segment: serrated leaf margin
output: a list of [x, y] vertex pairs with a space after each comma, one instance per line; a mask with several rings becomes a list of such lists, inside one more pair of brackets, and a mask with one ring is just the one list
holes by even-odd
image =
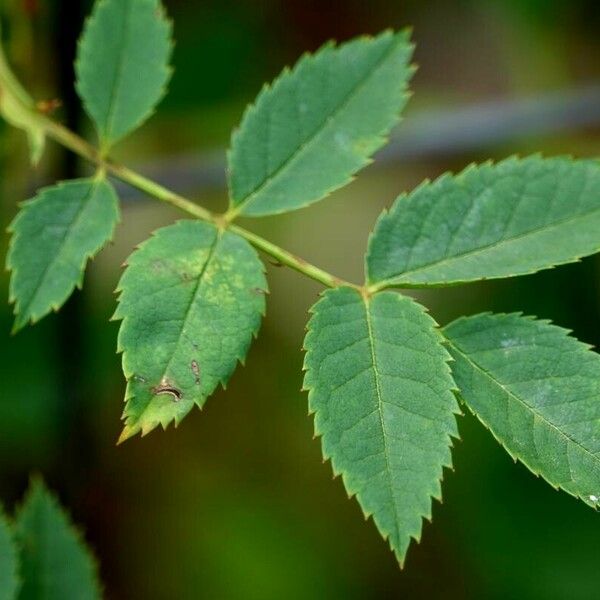
[[[372, 519], [376, 528], [396, 558], [401, 569], [404, 568], [408, 550], [403, 557], [393, 548], [390, 538], [390, 532], [382, 532], [374, 521], [374, 513], [365, 511], [358, 498], [357, 492], [350, 491], [346, 471], [338, 468], [334, 458], [330, 455], [326, 455], [322, 444], [320, 444], [324, 462], [330, 463], [334, 479], [341, 477], [345, 491], [349, 500], [355, 499], [366, 521]], [[332, 288], [319, 293], [319, 300], [310, 307], [308, 312], [311, 316], [307, 324], [302, 350], [305, 355], [302, 368], [304, 379], [301, 391], [307, 392], [309, 404], [308, 417], [314, 416], [318, 409], [312, 407], [311, 399], [315, 391], [308, 381], [307, 374], [309, 370], [308, 361], [310, 350], [307, 345], [311, 331], [312, 316], [317, 313], [317, 307], [324, 299], [326, 294], [338, 288]], [[428, 308], [408, 296], [403, 297], [409, 298], [432, 322], [432, 329], [435, 333], [441, 348], [445, 350], [445, 373], [454, 385], [449, 390], [457, 400], [459, 391], [453, 378], [450, 365], [454, 360], [445, 348], [444, 339], [440, 326], [430, 314]], [[411, 532], [408, 536], [418, 544], [421, 540], [423, 521], [432, 522], [432, 502], [430, 502], [428, 513], [421, 515], [421, 527], [418, 532]], [[451, 460], [446, 464], [442, 464], [439, 478], [437, 479], [439, 492], [429, 497], [442, 503], [441, 485], [444, 479], [444, 468], [455, 471]], [[448, 448], [452, 451], [454, 444], [454, 440], [461, 441], [460, 435], [457, 428], [455, 433], [447, 433]], [[313, 418], [313, 439], [322, 438], [324, 433], [318, 430], [317, 420]], [[456, 417], [464, 415], [456, 401], [453, 413]], [[404, 295], [398, 294], [399, 299]]]

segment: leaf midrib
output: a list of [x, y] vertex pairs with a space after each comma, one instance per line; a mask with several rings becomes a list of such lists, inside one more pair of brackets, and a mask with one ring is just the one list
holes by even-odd
[[220, 230], [216, 230], [214, 239], [212, 242], [208, 252], [206, 260], [199, 274], [198, 275], [196, 284], [190, 298], [190, 302], [189, 302], [185, 312], [185, 316], [182, 320], [181, 328], [175, 345], [175, 349], [166, 365], [163, 375], [165, 377], [170, 369], [181, 340], [181, 338], [186, 327], [191, 313], [200, 291], [204, 276], [211, 262], [215, 255], [223, 234]]
[[124, 17], [123, 22], [122, 37], [119, 43], [118, 54], [120, 58], [116, 66], [110, 93], [104, 135], [107, 137], [105, 141], [107, 144], [112, 136], [112, 129], [114, 124], [116, 108], [116, 101], [117, 91], [121, 86], [124, 68], [125, 59], [122, 57], [126, 57], [125, 49], [127, 44], [127, 39], [129, 32], [129, 27], [132, 10], [132, 3], [128, 0], [118, 0], [124, 3]]
[[[430, 270], [464, 257], [477, 255], [506, 244], [510, 244], [521, 239], [538, 234], [538, 233], [550, 231], [554, 228], [579, 221], [600, 212], [600, 207], [595, 209], [575, 216], [556, 221], [550, 225], [546, 225], [532, 229], [517, 235], [484, 245], [472, 250], [468, 250], [419, 267], [390, 276], [378, 281], [370, 281], [378, 286], [391, 285], [395, 283], [405, 283], [410, 284], [410, 281], [403, 281], [405, 277]], [[425, 287], [429, 285], [439, 285], [440, 282], [428, 284], [427, 282], [416, 282]], [[464, 281], [462, 280], [451, 280], [442, 283], [451, 283], [455, 281]], [[549, 267], [538, 267], [534, 270], [541, 270]], [[493, 276], [489, 278], [502, 277], [503, 276]], [[566, 262], [577, 260], [574, 258]], [[483, 277], [477, 277], [478, 280]]]
[[265, 180], [260, 183], [242, 199], [231, 207], [236, 213], [240, 213], [244, 207], [250, 203], [266, 188], [292, 163], [308, 148], [317, 140], [319, 136], [330, 122], [333, 121], [362, 90], [390, 56], [400, 43], [398, 37], [395, 36], [389, 48], [375, 64], [373, 68], [355, 84], [343, 98], [336, 108], [316, 125], [314, 129], [300, 143], [292, 154], [281, 163]]
[[[382, 397], [380, 382], [380, 376], [377, 367], [377, 360], [375, 346], [375, 341], [371, 316], [370, 311], [369, 298], [362, 297], [365, 308], [366, 319], [371, 357], [375, 383], [378, 407], [377, 408], [383, 439], [384, 454], [386, 465], [386, 472], [388, 484], [393, 505], [395, 518], [394, 522], [396, 531], [396, 543], [399, 544], [401, 536], [399, 526], [400, 518], [398, 512], [396, 496], [392, 482], [391, 475], [391, 469], [389, 455], [387, 432], [383, 415], [383, 409], [384, 401]], [[393, 549], [396, 544], [392, 544]]]
[[[190, 296], [190, 300], [186, 309], [184, 318], [181, 321], [181, 326], [170, 358], [164, 368], [161, 376], [157, 383], [158, 386], [160, 382], [167, 377], [181, 341], [182, 336], [187, 324], [194, 305], [198, 296], [203, 279], [207, 269], [216, 252], [217, 247], [222, 237], [222, 232], [216, 229], [213, 241], [212, 241], [204, 264], [197, 277], [196, 283]], [[141, 421], [152, 400], [156, 394], [150, 394], [148, 401], [136, 420], [137, 422]]]
[[[564, 432], [550, 421], [533, 407], [528, 404], [493, 376], [493, 374], [477, 363], [454, 342], [445, 336], [448, 344], [470, 364], [476, 370], [482, 374], [493, 383], [500, 388], [510, 397], [517, 401], [524, 409], [529, 411], [542, 422], [557, 433], [562, 438], [568, 442], [578, 447], [583, 453], [587, 455], [594, 461], [600, 464], [600, 458], [595, 455], [576, 440]], [[574, 481], [572, 477], [573, 474], [569, 466], [572, 481]], [[518, 457], [522, 460], [524, 458]]]

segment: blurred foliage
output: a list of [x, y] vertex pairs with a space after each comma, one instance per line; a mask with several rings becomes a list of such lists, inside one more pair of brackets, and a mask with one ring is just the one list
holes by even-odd
[[[594, 512], [532, 477], [523, 466], [516, 465], [470, 415], [459, 420], [462, 441], [456, 445], [454, 472], [446, 472], [444, 504], [434, 506], [434, 524], [425, 526], [422, 544], [414, 548], [402, 573], [371, 523], [363, 523], [357, 503], [347, 500], [340, 481], [332, 481], [330, 464], [323, 464], [301, 387], [302, 341], [307, 312], [320, 287], [284, 269], [269, 265], [270, 294], [266, 321], [244, 368], [237, 371], [226, 394], [218, 393], [179, 428], [115, 447], [124, 387], [115, 345], [117, 326], [107, 321], [114, 310], [114, 290], [123, 260], [150, 231], [181, 216], [138, 198], [127, 202], [115, 243], [97, 258], [86, 276], [86, 286], [61, 312], [11, 338], [11, 308], [0, 302], [0, 497], [8, 503], [21, 496], [31, 470], [41, 471], [84, 527], [100, 561], [109, 598], [231, 599], [440, 597], [467, 599], [496, 598], [588, 600], [597, 596], [600, 522]], [[166, 0], [167, 7], [176, 24], [175, 74], [170, 95], [152, 121], [117, 153], [124, 162], [175, 160], [183, 152], [224, 147], [245, 105], [280, 68], [327, 39], [413, 24], [419, 67], [407, 118], [430, 106], [444, 107], [573, 87], [600, 80], [598, 13], [596, 0], [420, 0], [388, 1]], [[534, 150], [600, 155], [600, 126], [563, 136], [530, 139], [515, 135], [514, 144], [491, 147], [483, 154], [453, 155], [370, 169], [353, 184], [313, 208], [274, 219], [250, 220], [246, 225], [316, 263], [353, 280], [360, 280], [367, 233], [381, 209], [423, 179], [477, 160]], [[600, 262], [593, 258], [530, 277], [418, 293], [439, 323], [484, 310], [525, 310], [573, 329], [582, 341], [600, 343]], [[3, 4], [13, 62], [37, 99], [62, 98], [56, 117], [89, 130], [72, 96], [70, 58], [88, 3], [59, 0], [11, 0]], [[3, 230], [16, 211], [15, 205], [41, 184], [80, 172], [84, 168], [52, 144], [40, 168], [30, 171], [23, 136], [0, 125], [0, 224]], [[212, 209], [225, 208], [224, 191], [195, 193]], [[0, 292], [7, 298], [6, 274], [0, 274]], [[0, 244], [4, 257], [7, 237]]]

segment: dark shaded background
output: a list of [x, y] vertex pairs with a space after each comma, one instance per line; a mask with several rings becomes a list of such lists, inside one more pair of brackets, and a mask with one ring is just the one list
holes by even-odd
[[[320, 286], [288, 270], [269, 266], [271, 294], [261, 335], [227, 389], [208, 400], [203, 412], [193, 411], [177, 431], [157, 432], [116, 447], [124, 386], [115, 345], [118, 324], [107, 322], [115, 307], [114, 291], [123, 260], [150, 231], [182, 215], [125, 189], [123, 219], [115, 243], [101, 253], [88, 270], [85, 287], [61, 311], [12, 338], [10, 307], [0, 302], [0, 496], [9, 507], [21, 496], [30, 472], [40, 472], [70, 508], [99, 557], [109, 599], [327, 599], [331, 598], [592, 599], [600, 597], [600, 521], [596, 513], [565, 494], [556, 492], [511, 460], [470, 415], [460, 419], [461, 442], [456, 443], [454, 472], [446, 472], [444, 504], [434, 505], [434, 524], [425, 524], [422, 543], [412, 547], [403, 573], [371, 523], [364, 523], [356, 501], [348, 501], [340, 480], [332, 481], [330, 465], [323, 464], [301, 389], [302, 342], [307, 310], [316, 299]], [[152, 121], [115, 152], [115, 156], [219, 211], [226, 204], [221, 166], [230, 131], [262, 83], [306, 51], [328, 40], [412, 24], [420, 69], [413, 82], [414, 95], [391, 151], [352, 184], [317, 206], [281, 217], [246, 222], [249, 227], [322, 266], [351, 280], [360, 281], [366, 237], [381, 209], [423, 179], [488, 158], [535, 151], [592, 156], [600, 155], [600, 13], [596, 0], [356, 0], [334, 1], [166, 0], [176, 24], [175, 74], [169, 95]], [[593, 259], [529, 277], [417, 294], [440, 323], [481, 310], [516, 311], [550, 318], [593, 345], [600, 340], [600, 263]], [[61, 98], [64, 105], [55, 116], [83, 132], [89, 129], [72, 90], [72, 55], [87, 3], [63, 0], [4, 0], [12, 62], [37, 99]], [[50, 142], [44, 163], [33, 172], [28, 166], [23, 135], [0, 125], [1, 229], [15, 214], [17, 202], [31, 195], [39, 185], [86, 172], [88, 168]], [[1, 274], [2, 297], [7, 297], [7, 275]]]

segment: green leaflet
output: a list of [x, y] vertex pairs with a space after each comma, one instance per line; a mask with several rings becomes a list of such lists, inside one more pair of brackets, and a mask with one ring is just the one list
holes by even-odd
[[374, 38], [360, 38], [337, 47], [330, 42], [313, 55], [305, 54], [291, 71], [286, 68], [271, 86], [264, 86], [255, 103], [247, 109], [239, 129], [234, 133], [228, 158], [229, 167], [230, 213], [251, 216], [275, 214], [297, 209], [319, 200], [332, 191], [348, 183], [356, 172], [370, 162], [371, 155], [385, 143], [386, 137], [407, 101], [407, 83], [414, 70], [409, 64], [413, 49], [407, 32], [395, 33], [387, 31]]
[[597, 506], [600, 495], [600, 356], [590, 350], [589, 346], [569, 337], [568, 331], [543, 321], [515, 314], [503, 315], [484, 314], [472, 317], [460, 318], [444, 329], [454, 361], [452, 368], [461, 396], [472, 411], [491, 431], [513, 458], [521, 461], [533, 472], [540, 475], [555, 487], [561, 488], [592, 506]]
[[101, 598], [96, 563], [81, 537], [55, 499], [40, 481], [33, 481], [23, 505], [17, 512], [15, 519], [15, 530], [21, 556], [21, 571], [23, 583], [18, 600], [95, 600]]
[[573, 262], [600, 249], [600, 166], [594, 161], [578, 161], [568, 158], [544, 158], [533, 156], [523, 159], [513, 157], [495, 165], [490, 163], [470, 167], [456, 176], [447, 174], [432, 183], [425, 183], [407, 196], [400, 196], [389, 213], [381, 216], [370, 239], [367, 260], [367, 280], [379, 288], [393, 285], [408, 287], [448, 285], [477, 280], [523, 275], [564, 263]]
[[123, 319], [118, 340], [119, 351], [123, 352], [123, 369], [128, 382], [124, 415], [126, 422], [121, 442], [138, 432], [146, 434], [160, 424], [164, 427], [173, 420], [177, 425], [195, 404], [200, 407], [219, 384], [225, 385], [239, 361], [243, 361], [253, 337], [257, 334], [265, 307], [265, 294], [267, 287], [262, 264], [253, 248], [243, 238], [231, 233], [218, 231], [214, 226], [197, 221], [182, 221], [159, 230], [130, 257], [127, 268], [119, 284], [120, 296], [115, 318]]
[[332, 461], [334, 473], [342, 476], [349, 496], [356, 495], [365, 515], [372, 516], [382, 536], [387, 538], [401, 565], [412, 537], [418, 541], [421, 535], [422, 517], [431, 518], [431, 497], [441, 498], [442, 467], [451, 465], [451, 436], [457, 436], [455, 416], [458, 410], [453, 392], [454, 386], [447, 363], [450, 357], [443, 347], [435, 323], [422, 306], [395, 292], [383, 292], [366, 300], [351, 287], [325, 291], [322, 298], [313, 308], [305, 343], [305, 386], [309, 391], [309, 408], [315, 415], [315, 432], [322, 437], [323, 456]]
[[35, 198], [24, 203], [9, 229], [13, 233], [7, 258], [7, 266], [12, 272], [10, 284], [10, 300], [15, 303], [15, 331], [21, 328], [29, 321], [36, 322], [52, 310], [57, 310], [66, 300], [76, 286], [81, 287], [86, 263], [89, 258], [95, 255], [112, 236], [119, 217], [118, 201], [112, 185], [104, 179], [81, 179], [61, 183], [40, 191]]
[[15, 600], [19, 586], [17, 550], [14, 541], [9, 521], [3, 510], [0, 507], [0, 600]]
[[77, 89], [88, 113], [96, 125], [103, 149], [107, 149], [143, 123], [151, 114], [165, 92], [171, 73], [169, 63], [172, 46], [171, 38], [172, 28], [170, 23], [165, 17], [164, 10], [159, 0], [98, 0], [92, 15], [87, 22], [81, 39], [76, 63]]

